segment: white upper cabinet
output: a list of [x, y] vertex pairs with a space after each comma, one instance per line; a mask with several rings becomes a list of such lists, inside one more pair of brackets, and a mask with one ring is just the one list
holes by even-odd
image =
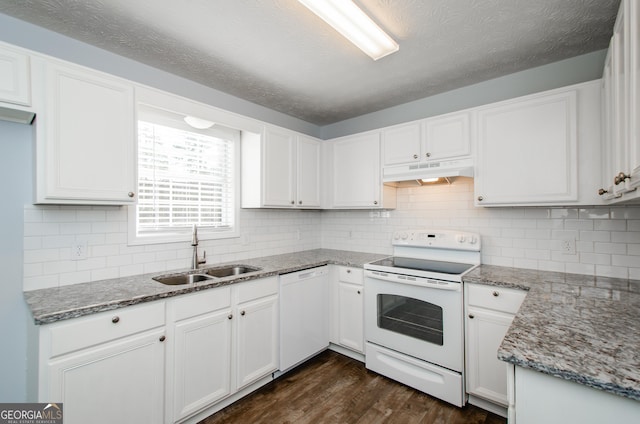
[[437, 160], [471, 155], [470, 122], [470, 112], [458, 112], [386, 128], [382, 130], [384, 161], [384, 166], [390, 166], [415, 162]]
[[278, 128], [266, 127], [262, 135], [253, 134], [243, 134], [242, 143], [242, 206], [248, 208], [320, 208], [320, 142], [310, 137], [299, 135], [293, 132]]
[[41, 81], [40, 89], [37, 93], [37, 101], [41, 110], [37, 118], [36, 169], [36, 203], [81, 204], [130, 204], [135, 202], [136, 172], [134, 90], [131, 83], [105, 74], [54, 61], [37, 59], [37, 66]]
[[622, 0], [611, 40], [610, 47], [603, 72], [603, 85], [602, 90], [604, 101], [602, 112], [602, 119], [605, 126], [603, 141], [603, 162], [604, 173], [602, 186], [599, 191], [602, 199], [614, 202], [623, 202], [640, 199], [638, 188], [640, 184], [640, 104], [640, 6], [637, 1]]
[[380, 136], [378, 131], [354, 135], [332, 140], [329, 146], [330, 153], [328, 154], [331, 168], [331, 184], [330, 195], [332, 208], [357, 209], [365, 209], [396, 208], [395, 188], [382, 185], [381, 176], [380, 149]]
[[600, 142], [600, 83], [596, 81], [536, 94], [491, 105], [477, 109], [478, 126], [477, 131], [478, 142], [475, 178], [476, 206], [549, 205], [593, 204], [599, 203], [595, 188], [601, 183]]
[[0, 102], [5, 102], [18, 105], [29, 106], [31, 102], [30, 71], [30, 59], [27, 54], [0, 43]]
[[470, 124], [470, 112], [462, 112], [460, 113], [454, 113], [427, 119], [423, 122], [423, 159], [428, 160], [437, 160], [470, 155], [471, 151]]

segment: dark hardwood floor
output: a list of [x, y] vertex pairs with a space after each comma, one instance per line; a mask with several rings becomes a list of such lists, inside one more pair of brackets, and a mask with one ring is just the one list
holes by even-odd
[[303, 424], [330, 423], [350, 424], [397, 423], [496, 424], [506, 424], [506, 419], [471, 405], [458, 408], [367, 370], [364, 364], [332, 351], [325, 351], [313, 359], [279, 378], [246, 397], [200, 422], [199, 424], [241, 423], [245, 424], [266, 423], [274, 424], [287, 423]]

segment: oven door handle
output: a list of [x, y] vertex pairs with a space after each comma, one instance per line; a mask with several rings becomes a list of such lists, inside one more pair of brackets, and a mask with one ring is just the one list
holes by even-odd
[[401, 275], [377, 271], [365, 270], [365, 276], [375, 279], [392, 282], [400, 284], [405, 284], [442, 290], [456, 291], [460, 291], [462, 284], [455, 282], [450, 282], [419, 277]]

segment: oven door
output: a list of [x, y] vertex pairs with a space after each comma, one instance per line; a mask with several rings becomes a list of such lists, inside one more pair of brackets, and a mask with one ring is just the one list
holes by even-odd
[[367, 341], [461, 373], [463, 366], [463, 318], [462, 283], [450, 283], [410, 277], [411, 283], [397, 282], [408, 277], [391, 274], [383, 274], [366, 271], [365, 276], [365, 336]]

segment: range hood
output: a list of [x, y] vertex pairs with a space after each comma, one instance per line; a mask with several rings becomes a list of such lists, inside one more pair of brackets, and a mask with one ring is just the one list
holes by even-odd
[[[448, 182], [453, 177], [457, 177], [461, 176], [468, 177], [473, 177], [474, 173], [473, 160], [469, 158], [467, 159], [459, 159], [438, 161], [383, 167], [383, 183], [390, 185], [421, 185], [420, 181], [435, 178], [445, 178]], [[401, 183], [409, 183], [407, 184], [399, 184]]]

